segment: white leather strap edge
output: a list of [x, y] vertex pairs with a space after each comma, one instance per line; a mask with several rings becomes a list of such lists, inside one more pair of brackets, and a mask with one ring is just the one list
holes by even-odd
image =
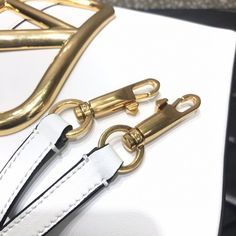
[[51, 114], [42, 119], [38, 126], [34, 130], [29, 137], [25, 140], [2, 170], [0, 173], [0, 190], [1, 194], [0, 207], [0, 221], [2, 225], [5, 222], [2, 222], [6, 216], [8, 209], [31, 175], [38, 166], [45, 158], [51, 149], [54, 152], [58, 151], [58, 147], [55, 146], [61, 136], [63, 132], [69, 125], [65, 121], [55, 114]]
[[108, 184], [107, 181], [113, 177], [122, 164], [122, 161], [111, 148], [109, 145], [106, 146], [94, 152], [90, 156], [80, 163], [79, 163], [52, 186], [41, 196], [24, 210], [0, 232], [0, 236], [22, 235], [26, 236], [33, 235], [43, 235], [59, 222], [68, 214], [77, 207], [93, 193], [99, 188]]

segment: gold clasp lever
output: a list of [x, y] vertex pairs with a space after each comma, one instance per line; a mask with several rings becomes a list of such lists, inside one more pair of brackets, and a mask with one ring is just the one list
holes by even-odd
[[[84, 102], [80, 100], [74, 99], [70, 99], [64, 100], [54, 105], [48, 113], [59, 113], [69, 108], [73, 108], [75, 115], [81, 126], [72, 130], [67, 133], [67, 138], [76, 138], [80, 135], [87, 133], [91, 126], [94, 118], [102, 117], [113, 113], [120, 110], [125, 109], [128, 114], [136, 115], [138, 108], [139, 102], [145, 100], [153, 98], [157, 93], [160, 87], [160, 83], [154, 79], [148, 79], [141, 81], [122, 88], [98, 97], [89, 101], [90, 102]], [[148, 92], [138, 92], [139, 89], [143, 91], [146, 87], [151, 86], [151, 91], [149, 88]]]
[[142, 160], [144, 153], [144, 145], [153, 140], [171, 128], [175, 125], [180, 122], [199, 107], [201, 103], [200, 96], [189, 94], [177, 99], [173, 104], [168, 104], [166, 99], [161, 99], [156, 102], [157, 109], [156, 113], [151, 116], [140, 123], [133, 128], [125, 125], [119, 125], [113, 126], [106, 130], [102, 135], [99, 141], [98, 147], [104, 146], [109, 135], [117, 131], [121, 131], [125, 132], [122, 139], [123, 145], [127, 150], [131, 152], [136, 151], [136, 155], [133, 161], [128, 165], [120, 167], [119, 173], [127, 173], [133, 170], [138, 167]]

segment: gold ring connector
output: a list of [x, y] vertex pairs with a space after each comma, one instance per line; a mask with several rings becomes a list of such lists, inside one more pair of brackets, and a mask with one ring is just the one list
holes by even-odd
[[[136, 152], [136, 154], [133, 160], [130, 164], [126, 165], [122, 165], [118, 171], [119, 174], [124, 174], [128, 173], [132, 171], [138, 167], [142, 161], [144, 154], [144, 146], [140, 146], [135, 150]], [[117, 125], [113, 126], [104, 131], [100, 138], [98, 143], [98, 147], [103, 147], [106, 143], [106, 141], [111, 134], [117, 132], [123, 132], [127, 133], [131, 128], [131, 127], [124, 125]]]
[[[92, 125], [93, 121], [93, 117], [91, 113], [84, 118], [83, 122], [80, 122], [81, 125], [77, 128], [71, 130], [66, 133], [66, 137], [69, 139], [74, 139], [78, 137], [78, 136], [82, 136], [86, 134]], [[74, 110], [81, 105], [85, 103], [84, 102], [80, 100], [74, 99], [68, 99], [59, 102], [52, 107], [49, 112], [49, 114], [54, 113], [59, 114], [64, 111], [68, 109], [74, 109]]]

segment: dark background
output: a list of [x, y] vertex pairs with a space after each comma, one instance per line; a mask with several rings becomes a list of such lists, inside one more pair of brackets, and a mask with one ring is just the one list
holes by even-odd
[[234, 0], [100, 0], [105, 3], [109, 3], [113, 5], [123, 7], [135, 9], [210, 9], [208, 8], [215, 9], [231, 9], [236, 8], [236, 1]]

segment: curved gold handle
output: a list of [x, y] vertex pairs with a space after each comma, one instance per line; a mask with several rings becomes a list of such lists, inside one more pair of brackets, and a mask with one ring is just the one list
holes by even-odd
[[[92, 40], [101, 29], [111, 20], [114, 15], [114, 10], [111, 6], [87, 0], [54, 0], [52, 1], [63, 5], [67, 5], [75, 7], [84, 8], [96, 11], [97, 12], [78, 28], [76, 28], [58, 19], [36, 9], [18, 0], [6, 0], [0, 10], [0, 12], [6, 10], [10, 10], [15, 12], [31, 22], [41, 27], [41, 30], [32, 30], [0, 31], [0, 37], [6, 40], [0, 44], [0, 51], [7, 51], [40, 48], [49, 48], [61, 46], [60, 50], [53, 62], [49, 67], [33, 92], [25, 102], [15, 108], [0, 114], [0, 136], [14, 133], [23, 129], [31, 124], [41, 116], [48, 109], [55, 99], [76, 63]], [[32, 41], [32, 35], [36, 35]]]

